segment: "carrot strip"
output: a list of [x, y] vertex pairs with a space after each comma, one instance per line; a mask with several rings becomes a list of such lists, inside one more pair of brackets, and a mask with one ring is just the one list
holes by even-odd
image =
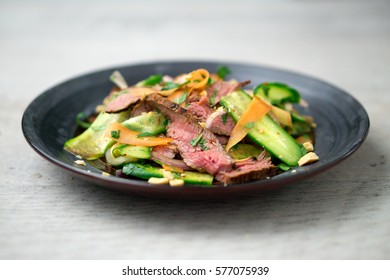
[[232, 147], [242, 140], [247, 134], [249, 130], [253, 127], [254, 123], [255, 122], [260, 119], [264, 116], [271, 110], [271, 106], [262, 100], [254, 96], [252, 100], [245, 113], [241, 117], [238, 121], [232, 132], [225, 149], [228, 151]]
[[189, 83], [187, 85], [188, 88], [197, 89], [202, 88], [207, 85], [210, 75], [208, 71], [204, 69], [197, 69], [190, 73]]
[[177, 172], [178, 173], [182, 173], [185, 171], [182, 168], [174, 166], [163, 164], [162, 163], [162, 168], [167, 171]]
[[173, 138], [151, 137], [136, 137], [141, 133], [139, 132], [133, 131], [127, 128], [121, 124], [116, 122], [109, 125], [106, 131], [105, 136], [110, 138], [118, 142], [118, 143], [122, 143], [131, 145], [146, 146], [151, 146], [166, 145], [173, 141]]
[[145, 87], [130, 87], [120, 92], [123, 93], [128, 93], [135, 96], [140, 97], [141, 99], [145, 97], [145, 96], [155, 92], [157, 92], [157, 91], [151, 88]]

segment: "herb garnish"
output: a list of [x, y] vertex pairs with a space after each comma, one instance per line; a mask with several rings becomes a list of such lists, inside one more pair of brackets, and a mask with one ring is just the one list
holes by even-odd
[[195, 138], [190, 141], [190, 144], [194, 147], [202, 140], [203, 132], [201, 133]]
[[83, 112], [81, 112], [77, 114], [76, 119], [76, 123], [81, 127], [85, 129], [87, 129], [91, 124], [90, 122], [84, 121], [87, 119], [87, 115]]
[[189, 81], [191, 80], [187, 80], [187, 81], [181, 84], [176, 83], [172, 82], [166, 82], [164, 86], [161, 90], [163, 91], [165, 90], [169, 90], [173, 89], [178, 88], [191, 82]]
[[142, 132], [144, 133], [137, 134], [136, 138], [137, 136], [137, 138], [146, 137], [155, 136], [155, 135], [149, 132]]
[[217, 74], [221, 79], [225, 79], [225, 77], [231, 73], [230, 69], [226, 66], [219, 66], [217, 70]]
[[155, 74], [157, 75], [152, 75], [150, 76], [146, 79], [138, 83], [137, 86], [152, 86], [158, 84], [162, 81], [163, 76], [159, 74]]
[[254, 122], [252, 121], [250, 122], [249, 122], [244, 126], [249, 129], [250, 129], [254, 126]]
[[203, 137], [203, 132], [201, 133], [195, 138], [190, 141], [190, 143], [194, 148], [198, 143], [199, 145], [200, 146], [202, 150], [208, 150], [208, 148], [205, 144], [205, 139]]
[[205, 144], [205, 138], [204, 140], [203, 136], [199, 142], [199, 144], [203, 151], [204, 149], [204, 151], [207, 150], [208, 150], [208, 148]]
[[186, 92], [188, 91], [185, 92], [181, 95], [174, 99], [173, 101], [178, 104], [181, 104], [186, 101], [188, 93]]
[[209, 103], [210, 105], [214, 105], [217, 94], [217, 91], [215, 90], [213, 90], [213, 92], [210, 98]]
[[223, 123], [224, 124], [226, 124], [228, 114], [226, 113], [221, 116]]
[[179, 87], [179, 84], [172, 82], [166, 82], [165, 85], [161, 90], [168, 90], [173, 89]]
[[118, 130], [116, 131], [111, 131], [111, 137], [115, 139], [119, 139], [120, 137], [120, 132], [122, 131]]
[[210, 76], [207, 82], [207, 85], [210, 85], [214, 83], [214, 81]]

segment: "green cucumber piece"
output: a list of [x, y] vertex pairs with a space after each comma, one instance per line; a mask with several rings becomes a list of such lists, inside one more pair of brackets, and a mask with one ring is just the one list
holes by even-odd
[[151, 147], [139, 146], [133, 146], [125, 144], [124, 144], [117, 147], [113, 150], [113, 155], [116, 156], [128, 156], [137, 158], [142, 159], [150, 159], [151, 155]]
[[[248, 130], [248, 137], [257, 144], [261, 146], [276, 158], [290, 166], [298, 166], [298, 161], [303, 155], [299, 145], [292, 136], [288, 134], [285, 130], [270, 117], [266, 115], [254, 123], [253, 127]], [[222, 98], [220, 102], [226, 108], [233, 119], [237, 122], [246, 111], [251, 102], [252, 97], [245, 92], [241, 90], [230, 93]]]
[[257, 86], [254, 90], [254, 94], [265, 99], [274, 105], [279, 105], [285, 102], [298, 103], [301, 99], [300, 95], [298, 91], [284, 84], [275, 82], [276, 83], [263, 83]]
[[114, 153], [116, 152], [114, 151], [125, 144], [115, 143], [117, 144], [112, 145], [106, 150], [105, 155], [105, 159], [107, 163], [113, 166], [120, 166], [130, 162], [134, 162], [138, 161], [138, 158], [130, 156], [122, 156], [118, 154]]
[[[125, 174], [147, 180], [153, 177], [158, 178], [164, 178], [164, 169], [146, 164], [136, 163], [128, 163], [123, 166], [122, 172]], [[183, 176], [179, 173], [175, 172], [171, 172], [175, 179], [183, 179], [185, 183], [191, 184], [204, 185], [212, 185], [214, 177], [209, 174], [189, 171], [184, 171]]]
[[254, 146], [254, 145], [242, 143], [239, 143], [235, 145], [228, 151], [228, 153], [232, 158], [236, 160], [240, 160], [250, 158], [258, 157], [262, 151], [262, 150]]
[[152, 112], [145, 113], [135, 117], [130, 118], [122, 123], [126, 127], [131, 130], [136, 131], [142, 133], [146, 135], [154, 136], [166, 131], [166, 126], [168, 122], [167, 118], [163, 115], [157, 112], [151, 111]]
[[109, 124], [116, 122], [122, 122], [128, 118], [129, 112], [127, 111], [117, 113], [109, 113], [101, 112], [97, 117], [93, 123], [89, 127], [89, 128], [79, 135], [65, 142], [64, 149], [76, 155], [78, 155], [88, 160], [94, 160], [102, 157], [105, 153], [107, 146], [111, 143], [111, 138], [105, 136], [105, 132]]

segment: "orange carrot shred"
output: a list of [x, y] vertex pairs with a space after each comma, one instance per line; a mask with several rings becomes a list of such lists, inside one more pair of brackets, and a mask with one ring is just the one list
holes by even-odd
[[271, 106], [259, 98], [254, 96], [252, 100], [245, 113], [241, 117], [238, 121], [232, 132], [225, 149], [227, 151], [232, 147], [242, 140], [247, 134], [249, 130], [253, 127], [254, 123], [255, 122], [260, 119], [264, 116], [271, 110]]
[[127, 128], [121, 124], [116, 122], [109, 125], [106, 131], [105, 136], [109, 137], [117, 142], [131, 145], [146, 146], [151, 146], [166, 145], [173, 141], [173, 138], [153, 137], [138, 137], [140, 132], [133, 131]]

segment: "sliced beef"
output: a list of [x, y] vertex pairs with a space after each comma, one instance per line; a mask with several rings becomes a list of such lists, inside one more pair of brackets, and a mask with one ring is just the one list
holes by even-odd
[[222, 135], [217, 135], [216, 133], [216, 136], [218, 140], [222, 145], [226, 145], [228, 143], [229, 137]]
[[135, 117], [147, 112], [150, 111], [150, 108], [147, 108], [146, 103], [143, 101], [139, 102], [141, 103], [136, 104], [132, 110], [131, 109], [130, 117]]
[[153, 147], [152, 152], [152, 154], [161, 155], [165, 157], [173, 159], [178, 154], [178, 150], [176, 146], [174, 145], [164, 145], [160, 146], [157, 146]]
[[[211, 123], [206, 127], [214, 133], [221, 135], [229, 136], [231, 133], [235, 125], [234, 121], [229, 115], [223, 116], [225, 114], [217, 114], [217, 116], [213, 117]], [[200, 122], [206, 122], [215, 111], [206, 104], [201, 104], [198, 102], [192, 102], [186, 109]]]
[[217, 180], [222, 182], [226, 184], [238, 183], [242, 183], [247, 182], [252, 180], [256, 180], [263, 179], [275, 175], [277, 171], [277, 167], [272, 164], [271, 159], [266, 152], [262, 152], [256, 159], [250, 159], [236, 162], [234, 170], [227, 172], [218, 174], [216, 177]]
[[231, 171], [234, 163], [233, 159], [225, 151], [215, 135], [210, 130], [206, 129], [199, 125], [197, 120], [185, 109], [165, 98], [157, 94], [152, 94], [146, 97], [145, 101], [154, 107], [163, 114], [169, 118], [169, 123], [167, 126], [167, 136], [174, 139], [174, 143], [177, 147], [181, 156], [186, 164], [196, 170], [214, 175]]
[[221, 98], [229, 93], [241, 88], [250, 83], [250, 81], [238, 82], [231, 82], [220, 80], [221, 81], [216, 81], [206, 89], [208, 98], [209, 98], [211, 106], [213, 106], [219, 102]]
[[112, 101], [108, 103], [106, 109], [104, 110], [108, 113], [113, 113], [117, 112], [122, 111], [128, 108], [132, 105], [136, 103], [140, 100], [140, 98], [135, 96], [130, 93], [126, 93], [118, 96]]

